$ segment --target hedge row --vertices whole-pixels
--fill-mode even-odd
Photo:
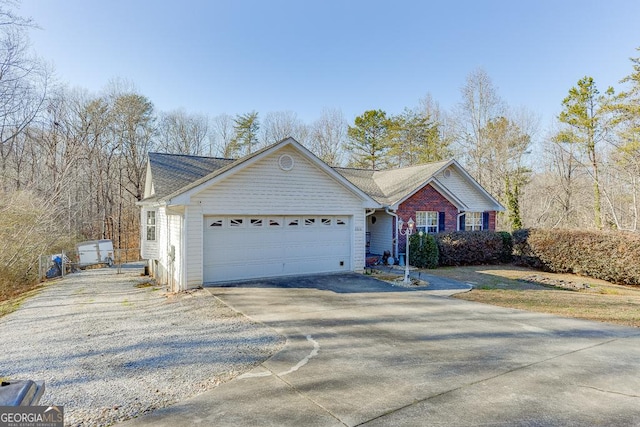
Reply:
[[[640,235],[631,233],[575,230],[544,230],[533,229],[514,232],[514,256],[517,263],[557,273],[573,273],[621,284],[634,285],[640,285]]]
[[[439,264],[443,266],[477,265],[502,263],[511,261],[512,245],[511,235],[506,232],[476,231],[460,231],[454,232],[443,233],[435,235],[439,254]]]
[[[471,232],[467,231],[420,236],[414,235],[410,238],[411,264],[423,268],[435,268],[439,266],[449,266],[495,264],[510,262],[556,273],[573,273],[621,284],[640,285],[640,235],[633,233],[574,230],[553,230],[523,229],[513,233],[484,231]]]

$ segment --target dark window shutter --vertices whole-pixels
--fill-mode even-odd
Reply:
[[[489,230],[489,212],[483,212],[483,230]]]
[[[459,217],[459,229],[460,231],[464,231],[465,229],[465,216],[464,214]]]
[[[440,232],[444,232],[445,230],[445,212],[439,212],[438,225],[438,231]]]

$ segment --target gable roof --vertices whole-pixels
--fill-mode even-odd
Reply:
[[[339,173],[367,192],[381,204],[390,206],[395,204],[419,190],[428,181],[441,169],[450,162],[448,160],[432,163],[388,170],[370,170],[347,168],[333,168]]]
[[[442,161],[425,164],[387,170],[370,170],[347,168],[333,168],[339,173],[367,192],[382,205],[395,208],[425,186],[430,184],[440,193],[461,210],[475,211],[494,210],[501,211],[505,208],[483,188],[454,160],[450,159]],[[456,170],[466,184],[467,188],[473,188],[472,193],[461,192],[459,182],[455,185],[451,182],[447,183],[441,176],[443,171],[450,167]]]
[[[421,189],[430,184],[460,210],[496,210],[501,211],[505,208],[482,187],[453,159],[426,164],[387,170],[377,170],[331,167],[323,162],[291,137],[236,160],[210,157],[155,153],[149,153],[149,157],[147,178],[152,180],[154,193],[144,200],[169,200],[175,197],[196,192],[211,182],[243,168],[286,145],[292,145],[319,167],[359,196],[368,201],[371,208],[376,203],[382,206],[389,206],[395,209],[404,201]],[[450,167],[456,170],[465,184],[465,188],[472,188],[472,192],[460,192],[460,181],[456,185],[441,178],[442,172]]]
[[[377,207],[377,202],[367,193],[341,175],[292,138],[287,138],[236,160],[193,156],[164,154],[159,156],[173,157],[175,158],[161,162],[156,161],[155,172],[151,164],[151,152],[149,162],[155,193],[151,199],[158,200],[169,200],[179,196],[187,196],[198,191],[212,182],[233,173],[237,172],[266,156],[286,146],[290,146],[296,149],[309,160],[341,184],[367,202],[367,207]],[[158,173],[162,182],[159,191],[156,183],[158,179]],[[176,179],[176,182],[169,185],[167,181]],[[186,167],[179,164],[186,161]],[[157,157],[159,153],[152,153]]]
[[[217,158],[198,156],[157,153],[149,153],[148,157],[149,161],[148,166],[150,170],[153,181],[154,194],[150,197],[161,199],[202,178],[214,171],[236,162],[232,159]]]

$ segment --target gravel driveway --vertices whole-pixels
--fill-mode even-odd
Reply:
[[[173,403],[212,388],[252,368],[284,346],[284,339],[270,328],[253,322],[224,305],[205,289],[178,295],[167,295],[163,288],[153,287],[140,274],[142,270],[140,265],[135,268],[123,268],[122,274],[116,274],[116,268],[90,270],[68,276],[48,286],[36,296],[28,300],[16,311],[0,319],[0,335],[3,341],[0,356],[0,378],[46,380],[46,390],[40,404],[65,405],[65,425],[82,426],[109,425]]]

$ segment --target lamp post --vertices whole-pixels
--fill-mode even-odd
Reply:
[[[404,284],[410,284],[409,273],[409,239],[413,232],[413,228],[415,223],[411,217],[407,223],[406,222],[406,227],[403,232],[403,227],[404,223],[402,219],[398,218],[398,223],[397,223],[399,235],[405,236],[406,243],[405,256],[406,258],[405,263],[405,267]]]

